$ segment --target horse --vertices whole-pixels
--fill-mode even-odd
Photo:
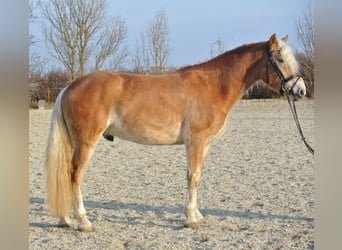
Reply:
[[[97,71],[79,78],[58,93],[52,115],[45,160],[48,209],[52,216],[59,218],[59,226],[72,227],[71,213],[78,221],[78,231],[89,232],[95,230],[87,217],[82,198],[81,185],[86,168],[97,144],[102,136],[112,142],[115,136],[132,142],[149,145],[161,145],[184,144],[187,158],[187,191],[184,209],[185,218],[184,227],[198,228],[204,220],[197,204],[197,193],[204,161],[211,143],[222,134],[227,126],[229,113],[232,107],[248,88],[258,81],[262,81],[275,90],[286,91],[299,98],[305,96],[306,91],[304,82],[299,72],[299,66],[290,48],[286,43],[288,36],[278,39],[275,33],[267,41],[245,44],[205,62],[181,68],[172,73],[161,75],[144,75],[120,72]]]

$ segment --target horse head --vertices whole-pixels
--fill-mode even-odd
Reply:
[[[266,73],[267,77],[266,81],[272,88],[279,89],[281,93],[286,92],[295,96],[296,97],[304,97],[306,93],[306,89],[304,81],[299,71],[299,65],[290,47],[286,44],[288,37],[288,35],[281,39],[278,39],[274,33],[266,43],[267,63],[267,71]]]

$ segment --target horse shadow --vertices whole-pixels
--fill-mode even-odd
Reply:
[[[84,205],[88,211],[88,217],[94,221],[95,221],[97,216],[96,212],[93,213],[89,213],[92,210],[96,211],[98,209],[110,210],[114,214],[102,216],[105,220],[115,223],[130,225],[135,225],[142,224],[146,226],[158,226],[178,230],[183,228],[182,224],[184,220],[183,210],[182,206],[175,207],[162,205],[156,205],[142,204],[130,202],[121,202],[117,201],[103,202],[99,201],[85,200]],[[301,216],[295,216],[283,214],[277,214],[246,211],[236,211],[225,209],[219,209],[202,207],[200,210],[204,216],[212,216],[222,218],[232,217],[233,218],[239,218],[251,220],[274,220],[297,221],[301,221],[310,223],[314,222],[314,218]],[[46,203],[43,198],[36,197],[32,197],[28,199],[30,204],[38,204],[42,206]],[[158,224],[155,222],[143,219],[146,213],[153,213],[159,220]],[[30,223],[29,226],[36,227],[53,227],[55,226],[42,223]],[[121,210],[128,210],[135,213],[132,215],[119,215],[114,212]],[[166,216],[166,213],[170,214],[175,216]]]

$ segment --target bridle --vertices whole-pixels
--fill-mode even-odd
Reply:
[[[268,42],[266,45],[266,49],[268,57],[267,66],[267,80],[269,83],[269,73],[270,65],[271,65],[273,70],[278,76],[281,82],[280,90],[279,91],[281,95],[285,92],[286,93],[294,95],[293,90],[293,88],[297,83],[300,78],[302,78],[302,75],[299,71],[285,78],[284,75],[280,69],[277,62],[283,62],[282,59],[279,59],[272,55],[271,51],[269,47]],[[286,89],[285,88],[286,83],[290,81],[295,78],[297,78],[290,88]]]
[[[281,95],[285,93],[294,119],[298,130],[305,145],[311,154],[314,155],[314,150],[307,142],[302,131],[299,121],[295,105],[295,95],[293,91],[294,86],[295,86],[300,78],[302,78],[302,73],[298,72],[289,76],[285,78],[277,63],[278,61],[282,63],[282,59],[279,59],[273,56],[269,47],[268,43],[266,43],[266,49],[268,57],[267,66],[267,80],[269,83],[269,69],[271,64],[274,71],[278,76],[281,82],[280,90],[279,91]],[[286,89],[285,88],[286,83],[290,81],[295,78],[296,77],[297,77],[296,81],[292,84],[290,88]]]

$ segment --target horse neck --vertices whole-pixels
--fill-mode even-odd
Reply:
[[[186,72],[194,70],[200,70],[210,77],[210,85],[212,89],[216,89],[217,97],[221,99],[226,111],[229,111],[232,106],[244,93],[252,84],[266,76],[265,68],[267,63],[266,44],[265,42],[251,44],[245,45],[224,53],[215,58],[203,63],[182,68],[177,72]]]
[[[216,86],[224,99],[237,97],[233,99],[239,99],[247,89],[254,83],[267,75],[261,72],[266,65],[267,60],[266,47],[265,41],[251,44],[244,45],[230,51],[224,53],[208,61],[203,63],[182,68],[180,71],[197,70],[205,71],[207,75],[212,75],[211,84]]]
[[[226,90],[227,94],[230,90],[234,89],[238,91],[240,96],[253,84],[257,81],[262,79],[266,74],[262,72],[265,68],[267,62],[266,47],[265,43],[256,43],[242,46],[234,50],[227,52],[216,59],[221,61],[221,67],[219,67],[221,77],[220,78],[220,83],[222,89]]]

